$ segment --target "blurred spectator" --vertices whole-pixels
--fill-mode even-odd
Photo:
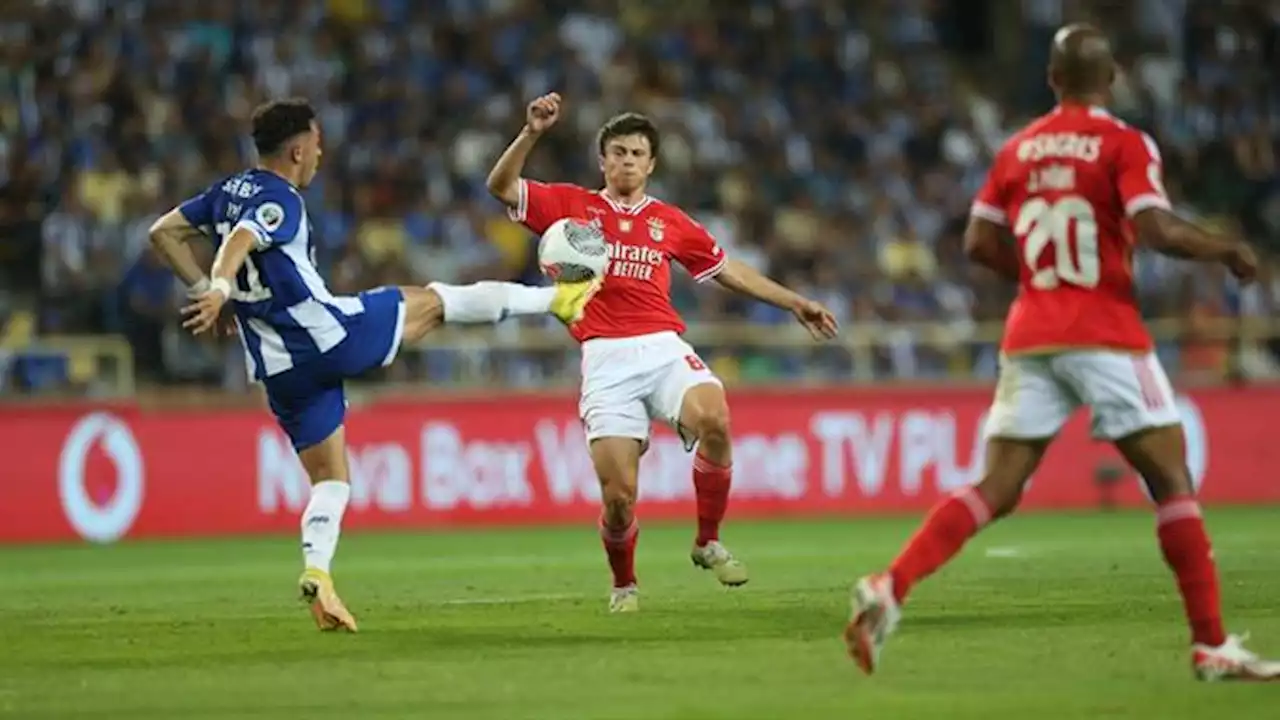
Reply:
[[[140,379],[153,381],[165,379],[163,336],[177,308],[174,277],[155,253],[148,250],[141,255],[126,272],[120,284],[119,291],[123,301],[124,331],[134,348],[136,371]]]
[[[72,191],[63,192],[62,200],[44,220],[41,228],[43,248],[41,263],[42,272],[41,325],[46,332],[73,330],[97,329],[92,315],[97,299],[91,291],[90,265],[95,227],[94,218],[82,204],[78,194]]]
[[[125,204],[129,196],[137,191],[139,183],[136,178],[121,167],[114,152],[106,150],[97,165],[85,168],[79,176],[79,186],[78,191],[80,203],[98,223],[109,225],[119,223],[124,219]]]

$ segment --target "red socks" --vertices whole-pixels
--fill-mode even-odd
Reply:
[[[719,465],[697,453],[693,463],[693,480],[696,498],[697,530],[696,545],[700,547],[719,538],[719,528],[726,512],[731,484],[731,467]]]
[[[1157,534],[1164,559],[1175,574],[1178,587],[1183,599],[1185,613],[1192,633],[1192,642],[1217,647],[1226,640],[1221,617],[1218,579],[1210,542],[1206,533],[1198,501],[1189,496],[1179,496],[1170,499],[1160,505],[1157,511]]]
[[[1216,567],[1198,502],[1191,496],[1179,496],[1162,503],[1157,510],[1157,533],[1164,558],[1175,575],[1194,643],[1215,647],[1225,642],[1220,606],[1220,596]],[[966,542],[991,520],[991,510],[976,489],[972,487],[960,491],[936,505],[889,569],[897,602],[903,602],[913,585],[934,572],[955,556]]]
[[[696,499],[698,526],[696,544],[701,547],[719,538],[719,528],[726,512],[731,482],[731,468],[716,464],[697,453],[693,466],[693,477]],[[606,526],[603,516],[599,524],[600,534],[613,576],[614,587],[624,587],[636,584],[635,565],[635,553],[638,536],[638,525],[634,518],[626,528],[613,528]]]
[[[635,565],[635,553],[638,536],[638,525],[634,517],[628,526],[619,529],[607,527],[601,517],[599,528],[601,537],[613,576],[614,587],[619,588],[636,584]]]
[[[936,504],[921,526],[889,568],[896,600],[901,604],[915,583],[933,573],[956,555],[966,542],[991,520],[992,512],[975,487],[967,487]]]

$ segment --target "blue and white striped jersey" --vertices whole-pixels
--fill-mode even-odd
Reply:
[[[343,341],[365,308],[362,297],[336,297],[330,293],[315,266],[312,230],[303,199],[297,189],[281,176],[266,170],[250,169],[221,180],[178,207],[187,221],[210,236],[219,245],[239,229],[249,230],[257,241],[239,274],[231,297],[252,377],[257,380],[274,376],[323,356]]]

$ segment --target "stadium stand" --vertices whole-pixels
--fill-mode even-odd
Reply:
[[[667,134],[655,193],[691,208],[732,253],[829,303],[849,330],[845,344],[811,350],[768,328],[790,320],[771,309],[682,285],[677,297],[694,339],[729,380],[992,377],[998,324],[1012,290],[962,260],[958,237],[973,192],[1007,130],[1049,106],[1042,70],[1052,29],[1067,19],[1091,18],[1118,32],[1124,70],[1116,88],[1116,112],[1155,134],[1166,154],[1169,190],[1181,210],[1271,247],[1280,239],[1280,2],[1169,0],[878,1],[762,0],[717,3],[536,0],[296,0],[210,3],[133,0],[47,0],[8,4],[0,14],[0,264],[0,385],[5,393],[129,393],[134,384],[245,387],[238,348],[195,343],[174,326],[181,291],[146,249],[145,229],[157,214],[219,175],[251,161],[242,125],[253,105],[267,98],[303,94],[321,105],[327,148],[320,178],[308,195],[326,273],[337,291],[385,283],[538,278],[531,237],[507,220],[483,190],[484,174],[518,124],[524,101],[551,88],[565,94],[569,116],[535,152],[531,175],[591,184],[597,178],[590,137],[602,118],[625,108],[655,116]],[[1271,264],[1262,284],[1243,292],[1219,271],[1142,255],[1136,264],[1143,304],[1160,329],[1164,360],[1179,376],[1275,375],[1279,345],[1270,337],[1280,275]],[[442,385],[473,383],[536,386],[573,379],[575,350],[556,327],[510,324],[482,334],[445,334],[388,369],[385,380]]]

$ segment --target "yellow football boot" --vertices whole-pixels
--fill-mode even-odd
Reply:
[[[300,596],[303,602],[307,604],[318,627],[323,631],[331,631],[345,629],[351,632],[357,632],[356,621],[336,593],[332,579],[328,573],[314,568],[307,568],[299,579]]]
[[[588,304],[600,289],[603,283],[603,279],[597,278],[590,280],[575,282],[560,282],[555,285],[555,296],[551,303],[550,310],[552,314],[565,324],[570,326],[581,320]]]

